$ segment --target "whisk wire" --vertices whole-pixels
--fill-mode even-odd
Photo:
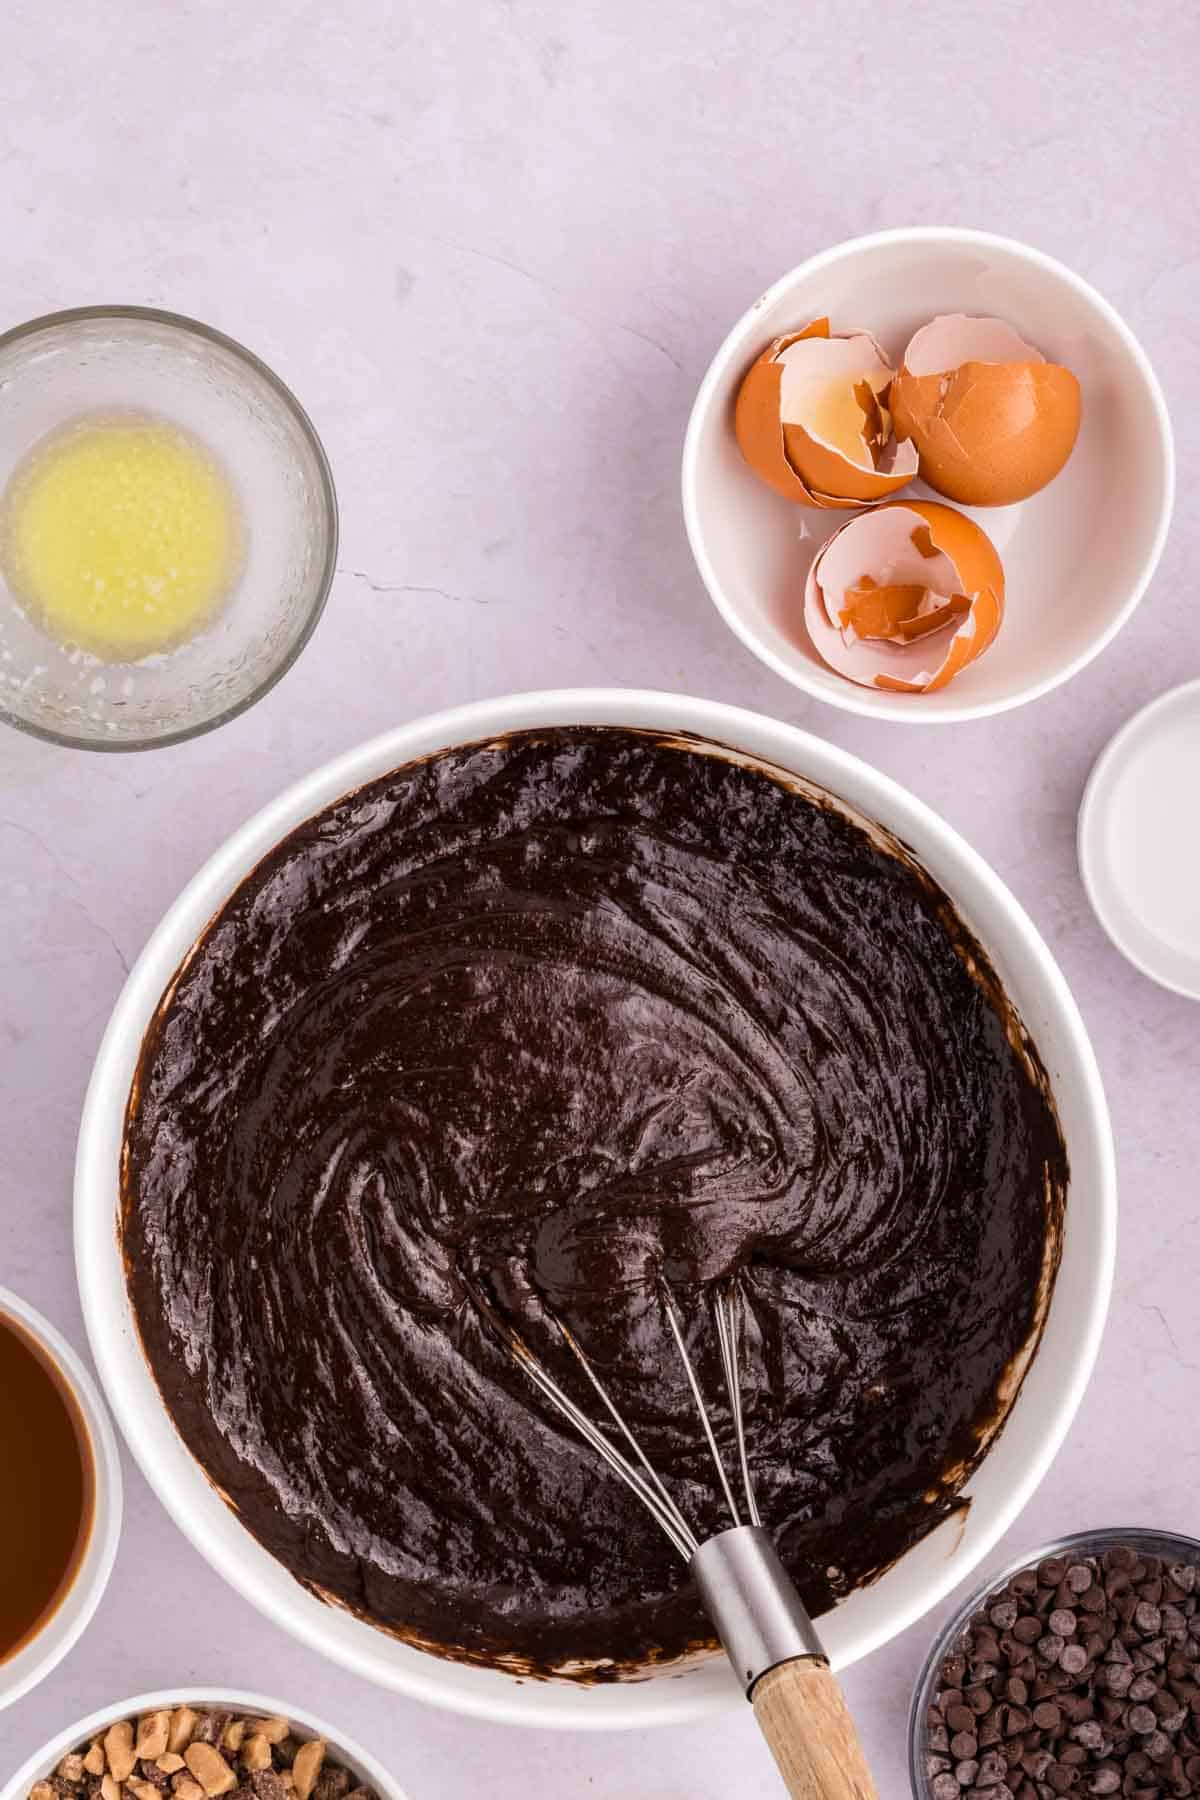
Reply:
[[[514,1329],[499,1318],[489,1306],[484,1308],[514,1356],[544,1396],[640,1500],[687,1564],[696,1554],[701,1544],[570,1328],[560,1319],[553,1320],[606,1412],[640,1467],[613,1441],[612,1436],[576,1404]],[[762,1525],[750,1475],[740,1385],[737,1315],[730,1292],[718,1288],[713,1295],[713,1312],[748,1517],[754,1526]],[[682,1320],[671,1293],[663,1289],[664,1310],[735,1528],[742,1525],[742,1516],[685,1337]]]
[[[693,1363],[686,1347],[681,1323],[673,1301],[668,1293],[664,1298],[667,1317],[680,1355],[702,1425],[735,1526],[740,1526],[741,1518],[737,1504],[714,1433],[710,1417],[701,1392]]]
[[[559,1386],[518,1336],[509,1333],[510,1350],[537,1386],[587,1442],[631,1489],[655,1519],[685,1562],[690,1562],[698,1547],[698,1542],[657,1478],[653,1487],[624,1455]],[[627,1438],[632,1436],[593,1371],[587,1369],[595,1386]]]
[[[698,1542],[655,1469],[586,1356],[574,1335],[560,1319],[558,1327],[602,1403],[632,1449],[653,1488],[658,1495],[664,1509],[675,1523],[679,1534],[690,1548],[690,1554],[698,1547]]]
[[[728,1291],[718,1290],[714,1299],[714,1314],[727,1391],[732,1414],[744,1495],[751,1522],[756,1527],[762,1524],[750,1473],[741,1395],[737,1322]]]

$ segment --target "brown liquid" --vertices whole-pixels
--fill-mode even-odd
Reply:
[[[94,1472],[86,1425],[59,1369],[15,1320],[0,1316],[0,1662],[22,1649],[50,1619],[72,1585],[89,1539],[94,1509]]]

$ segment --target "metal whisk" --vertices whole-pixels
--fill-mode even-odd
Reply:
[[[729,1288],[713,1290],[712,1311],[734,1431],[746,1523],[731,1482],[673,1296],[664,1289],[663,1305],[733,1525],[703,1541],[696,1536],[569,1327],[559,1318],[554,1321],[629,1453],[572,1399],[517,1333],[503,1327],[509,1349],[537,1387],[638,1498],[687,1564],[707,1613],[743,1686],[794,1800],[878,1800],[852,1721],[813,1623],[760,1518],[749,1467],[739,1372],[739,1314]]]

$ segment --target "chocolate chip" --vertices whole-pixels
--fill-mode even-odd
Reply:
[[[1118,1544],[1100,1560],[1048,1558],[994,1590],[960,1635],[942,1667],[926,1735],[925,1800],[939,1800],[934,1783],[951,1779],[960,1798],[977,1791],[984,1800],[1043,1800],[1069,1794],[1121,1794],[1124,1800],[1183,1800],[1200,1789],[1200,1577],[1184,1564],[1164,1570],[1161,1560]],[[313,1796],[313,1800],[354,1800],[351,1796]],[[61,1800],[95,1800],[77,1794]]]

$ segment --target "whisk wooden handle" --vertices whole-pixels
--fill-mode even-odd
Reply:
[[[771,1750],[792,1800],[878,1800],[878,1795],[842,1691],[827,1662],[817,1657],[804,1657],[777,1665],[757,1680],[751,1697],[756,1719]]]

